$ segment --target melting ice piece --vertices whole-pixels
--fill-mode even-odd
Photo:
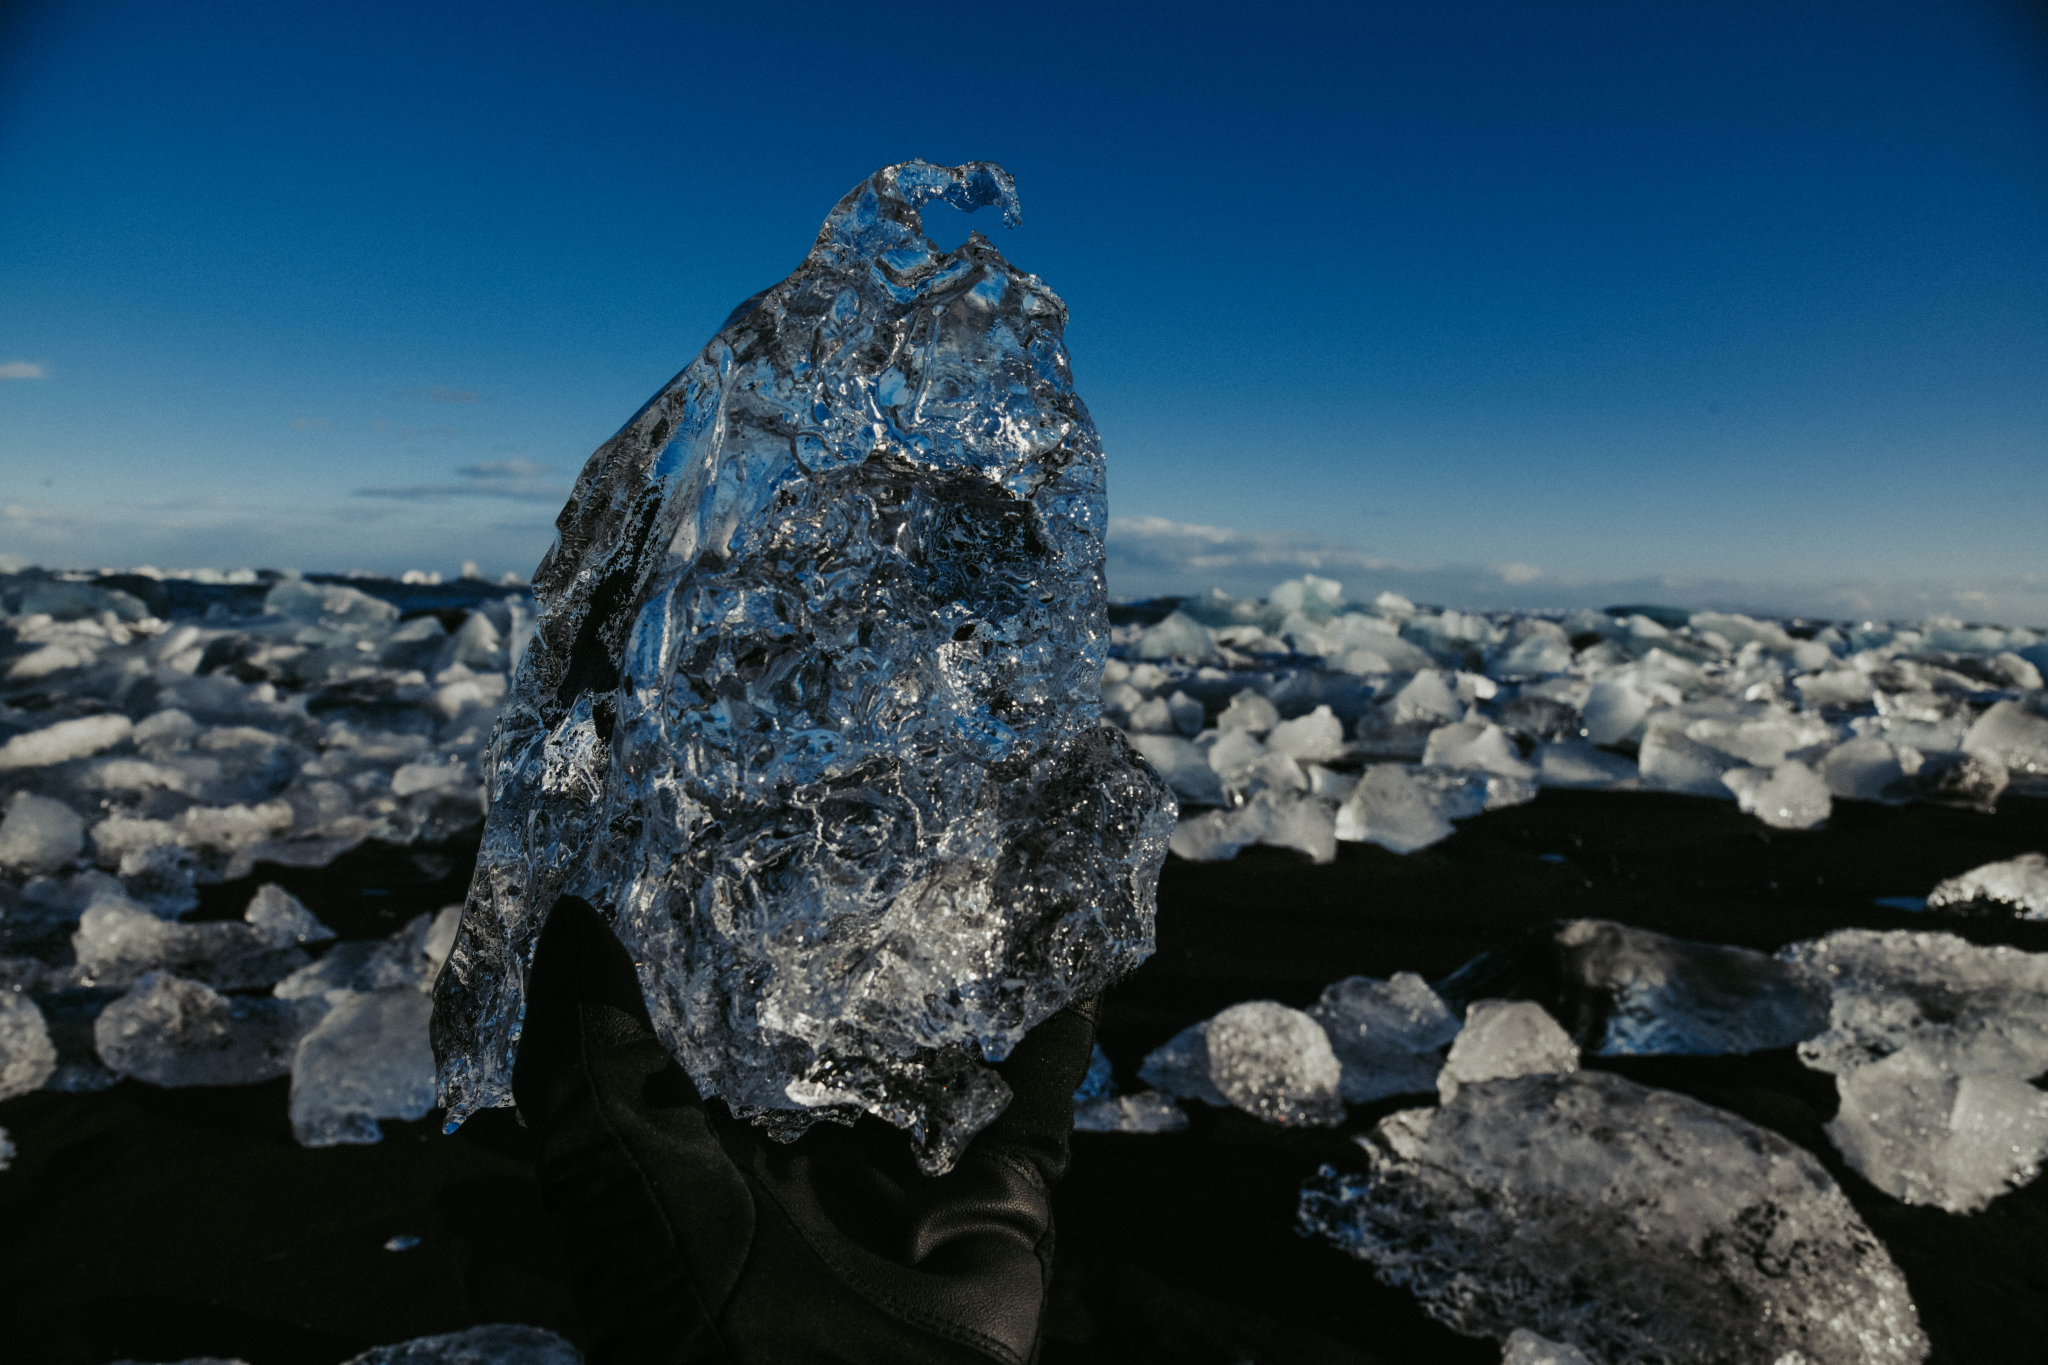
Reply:
[[[158,968],[224,989],[271,985],[307,964],[308,957],[299,944],[333,937],[333,933],[280,888],[266,886],[252,899],[243,922],[168,923],[119,897],[98,902],[84,910],[72,941],[80,969],[91,984],[121,987]]]
[[[325,1017],[300,1042],[293,1059],[289,1112],[296,1139],[306,1147],[380,1141],[379,1118],[414,1120],[424,1116],[435,1102],[435,1069],[428,1033],[432,999],[421,990],[401,988],[338,995]]]
[[[1540,1005],[1527,1001],[1479,1000],[1468,1006],[1464,1022],[1435,1081],[1441,1100],[1448,1105],[1460,1092],[1462,1086],[1478,1082],[1536,1074],[1571,1073],[1578,1069],[1580,1052],[1571,1039]]]
[[[460,936],[436,992],[435,1046],[452,1123],[481,1107],[507,1104],[528,962],[551,905],[568,893],[599,905],[638,965],[654,1027],[700,1088],[787,1138],[817,1119],[872,1113],[910,1131],[926,1170],[942,1172],[1009,1098],[991,1069],[1032,1026],[1072,1000],[1097,993],[1151,952],[1156,878],[1175,816],[1168,788],[1118,733],[1098,724],[1109,631],[1103,573],[1104,465],[1097,435],[1069,377],[1062,302],[977,234],[948,254],[925,239],[917,211],[931,200],[1019,215],[1010,177],[987,162],[950,169],[915,161],[882,169],[838,203],[796,273],[740,307],[703,352],[589,461],[534,583],[542,612],[492,742],[487,829]]]
[[[1253,1001],[1231,1006],[1213,1018],[1186,1029],[1148,1056],[1140,1067],[1139,1077],[1167,1096],[1199,1099],[1216,1106],[1234,1106],[1267,1121],[1284,1125],[1330,1126],[1341,1122],[1344,1114],[1339,1088],[1342,1070],[1321,1025],[1313,1017],[1271,1001]]]
[[[1551,1341],[1525,1329],[1518,1328],[1509,1335],[1505,1342],[1501,1365],[1599,1365],[1574,1346]]]
[[[9,800],[0,821],[0,865],[31,874],[51,871],[64,865],[81,850],[84,840],[84,820],[64,803],[28,792],[16,792]]]
[[[1365,1144],[1369,1173],[1342,1176],[1327,1166],[1302,1189],[1299,1226],[1372,1263],[1380,1279],[1413,1292],[1432,1316],[1463,1333],[1504,1339],[1520,1327],[1574,1347],[1595,1361],[1659,1360],[1677,1365],[1798,1360],[1814,1365],[1909,1365],[1929,1351],[1903,1276],[1816,1159],[1785,1138],[1683,1095],[1651,1089],[1611,1073],[1520,1076],[1464,1086],[1442,1109],[1402,1111],[1383,1120]]]
[[[292,973],[273,988],[273,995],[286,999],[316,997],[335,990],[366,992],[405,987],[429,992],[456,936],[461,906],[447,906],[432,916],[419,915],[386,940],[356,941],[338,944],[319,960]]]
[[[2027,919],[2048,919],[2048,856],[2033,851],[2010,860],[1987,864],[1939,883],[1926,898],[1926,909],[1951,914],[2005,914]]]
[[[1784,762],[1772,768],[1741,767],[1722,774],[1722,782],[1735,793],[1740,809],[1776,829],[1812,829],[1825,822],[1831,812],[1831,794],[1820,774],[1797,760]]]
[[[1569,922],[1555,935],[1566,985],[1603,994],[1604,1029],[1597,1050],[1600,1055],[1711,1055],[1746,1053],[1791,1046],[1816,1035],[1828,1025],[1829,996],[1825,983],[1804,968],[1751,950],[1684,940],[1606,921],[1584,920]]]
[[[374,1348],[349,1359],[342,1365],[582,1365],[582,1356],[568,1341],[543,1329],[526,1325],[488,1324],[449,1334],[418,1338],[407,1342]]]
[[[2006,1075],[1958,1075],[1942,1070],[1920,1049],[1908,1048],[1837,1078],[1841,1107],[1825,1131],[1849,1164],[1878,1188],[1908,1204],[1930,1204],[1958,1214],[1979,1212],[1998,1196],[2034,1180],[2048,1156],[2048,1096],[2024,1079]]]
[[[1459,1020],[1419,975],[1404,972],[1384,981],[1362,976],[1349,977],[1328,987],[1309,1014],[1321,1024],[1342,1067],[1340,1093],[1345,1102],[1364,1103],[1391,1095],[1434,1091],[1443,1060],[1442,1049],[1460,1032]]]
[[[224,997],[204,984],[153,970],[102,1011],[95,1024],[95,1040],[101,1060],[113,1070],[165,1087],[253,1084],[286,1074],[302,1034],[320,1011],[302,1003],[263,997]]]
[[[1156,1091],[1147,1090],[1130,1095],[1106,1095],[1076,1106],[1074,1125],[1076,1131],[1148,1134],[1177,1131],[1189,1126],[1188,1116],[1172,1099]]]
[[[0,1100],[31,1092],[42,1087],[58,1067],[58,1055],[41,1011],[34,1000],[10,990],[0,990]]]

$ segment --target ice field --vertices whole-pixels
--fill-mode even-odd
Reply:
[[[1102,709],[1172,786],[1182,805],[1160,901],[1161,954],[1112,998],[1097,1066],[1078,1098],[1077,1188],[1097,1198],[1062,1227],[1062,1248],[1090,1267],[1090,1220],[1110,1196],[1087,1171],[1167,1172],[1201,1160],[1210,1180],[1294,1191],[1255,1215],[1258,1235],[1294,1238],[1328,1283],[1402,1318],[1418,1353],[1333,1354],[1301,1334],[1176,1317],[1191,1344],[1127,1359],[1297,1359],[1851,1362],[2004,1359],[1928,1304],[1920,1227],[2044,1248],[2038,1174],[2048,1150],[2048,865],[2040,848],[1972,843],[1956,830],[2039,831],[2048,782],[2048,637],[1984,624],[1785,621],[1639,605],[1559,616],[1348,603],[1339,584],[1311,576],[1250,601],[1214,595],[1117,607]],[[45,574],[0,575],[0,1127],[0,1205],[61,1174],[35,1145],[55,1116],[182,1091],[227,1116],[262,1096],[292,1152],[436,1142],[426,1021],[475,845],[486,745],[534,616],[520,585],[273,575]],[[1832,884],[1771,918],[1667,913],[1595,888],[1608,873],[1575,844],[1528,854],[1489,885],[1530,906],[1483,927],[1459,904],[1458,952],[1415,946],[1426,912],[1405,910],[1361,950],[1377,900],[1478,866],[1465,851],[1525,818],[1633,828],[1634,812],[1782,858],[1887,829],[1921,880],[1845,892],[1856,858],[1814,873]],[[1153,1220],[1182,1239],[1238,1240],[1247,1222],[1218,1223],[1230,1195],[1189,1188]],[[276,1359],[555,1360],[570,1348],[533,1338],[528,1356],[419,1344],[375,1354],[280,1347]],[[1100,1286],[1076,1289],[1046,1359],[1091,1360],[1082,1326]],[[1200,945],[1262,935],[1291,957],[1281,972]],[[391,885],[335,910],[321,887],[374,865]],[[1126,1268],[1117,1304],[1180,1302]],[[1812,1122],[1750,1100],[1764,1091],[1811,1098]],[[1341,892],[1350,923],[1281,903]]]

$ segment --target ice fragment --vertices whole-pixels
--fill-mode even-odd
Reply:
[[[1816,771],[1799,761],[1786,761],[1771,769],[1740,767],[1722,774],[1722,781],[1735,795],[1741,809],[1777,829],[1812,829],[1825,822],[1831,811],[1831,799],[1828,787]]]
[[[1510,1333],[1505,1343],[1501,1365],[1600,1365],[1573,1346],[1551,1341],[1525,1329],[1519,1328]]]
[[[304,1146],[317,1147],[348,1143],[372,1143],[380,1140],[379,1118],[417,1120],[435,1105],[435,1066],[427,1030],[433,1006],[430,996],[418,990],[401,988],[329,996],[332,1008],[301,1041],[293,1058],[289,1111],[295,1137]]]
[[[0,989],[0,1101],[40,1089],[57,1069],[58,1055],[41,1011],[35,1001],[12,990]]]
[[[317,1012],[305,1002],[282,1001],[267,997],[222,996],[206,985],[154,970],[105,1008],[94,1025],[95,1042],[102,1061],[117,1072],[167,1087],[252,1084],[286,1074],[302,1034]]]
[[[582,1365],[582,1356],[568,1341],[541,1328],[510,1324],[488,1324],[453,1333],[424,1337],[397,1344],[373,1348],[349,1359],[342,1365]]]
[[[1308,1013],[1321,1024],[1341,1065],[1340,1094],[1347,1103],[1364,1103],[1391,1095],[1434,1091],[1443,1060],[1442,1049],[1460,1032],[1459,1020],[1419,975],[1402,972],[1385,981],[1357,975],[1332,984]]]
[[[1609,1073],[1520,1076],[1465,1085],[1442,1109],[1402,1111],[1382,1121],[1365,1145],[1370,1170],[1343,1176],[1327,1166],[1302,1189],[1299,1226],[1372,1263],[1381,1280],[1414,1291],[1427,1312],[1459,1332],[1504,1339],[1520,1328],[1575,1348],[1594,1361],[1658,1361],[1676,1365],[1796,1359],[1815,1365],[1910,1365],[1929,1351],[1903,1276],[1816,1159],[1785,1138],[1682,1095],[1654,1090]]]
[[[2027,919],[2048,919],[2048,856],[2036,851],[2009,860],[1987,864],[1939,883],[1926,898],[1926,908],[1951,914],[2004,913]]]
[[[4,816],[0,816],[0,865],[29,874],[52,871],[65,865],[80,851],[84,841],[84,820],[63,803],[31,792],[16,792],[7,802]]]
[[[1442,1102],[1450,1103],[1465,1085],[1501,1078],[1576,1071],[1579,1063],[1579,1048],[1541,1006],[1529,1001],[1480,1000],[1468,1005],[1465,1020],[1435,1081]]]

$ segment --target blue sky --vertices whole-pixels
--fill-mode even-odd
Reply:
[[[882,163],[997,159],[1018,179],[1025,226],[976,225],[1068,299],[1075,373],[1111,453],[1112,591],[1254,590],[1304,569],[1464,606],[1596,604],[1615,596],[1801,611],[2048,619],[2048,31],[2018,3],[1523,4],[876,6],[30,3],[0,31],[0,376],[0,471],[0,557],[46,564],[530,570],[580,462],[701,346],[735,303],[793,268],[835,198]]]

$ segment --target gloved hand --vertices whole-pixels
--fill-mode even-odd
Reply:
[[[1038,1026],[998,1069],[1015,1094],[1010,1105],[943,1178],[918,1172],[905,1134],[869,1117],[852,1128],[822,1123],[793,1144],[779,1144],[700,1094],[653,1032],[630,958],[601,916],[585,902],[567,898],[554,907],[537,949],[513,1085],[520,1112],[540,1141],[543,1199],[569,1258],[579,1307],[592,1331],[591,1365],[619,1362],[844,1362],[848,1365],[1023,1365],[1034,1358],[1053,1251],[1049,1188],[1068,1164],[1073,1092],[1085,1073],[1093,1041],[1095,1001],[1062,1011]]]

